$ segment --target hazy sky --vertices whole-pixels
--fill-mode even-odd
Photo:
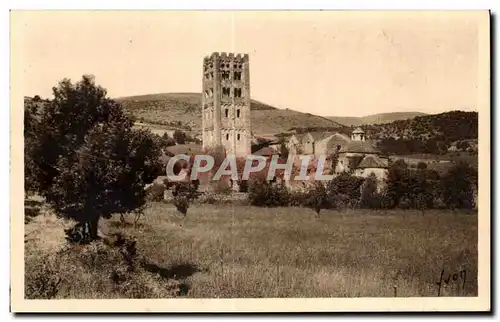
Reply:
[[[478,56],[477,17],[450,12],[438,14],[422,13],[315,12],[192,12],[154,12],[109,12],[96,12],[50,12],[22,13],[23,24],[16,34],[23,48],[19,58],[24,64],[24,94],[51,97],[51,88],[65,76],[77,81],[84,74],[94,74],[98,84],[108,89],[109,95],[113,97],[166,92],[201,92],[202,58],[214,51],[245,53],[250,55],[251,98],[279,107],[328,116],[360,116],[383,112],[406,111],[418,111],[432,113],[456,109],[477,110]]]

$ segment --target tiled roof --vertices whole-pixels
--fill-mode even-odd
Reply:
[[[357,134],[366,133],[359,127],[355,129],[352,133]]]
[[[380,152],[374,145],[367,141],[350,141],[349,143],[345,145],[341,148],[340,153],[356,153],[375,154],[379,154]]]
[[[344,134],[336,132],[336,133],[331,134],[333,135],[333,137],[342,139],[346,141],[350,141],[351,140],[350,137]]]
[[[362,169],[369,168],[387,168],[388,166],[386,161],[382,159],[375,155],[368,155],[363,158],[363,160],[359,163],[360,164],[356,167]]]
[[[308,134],[312,137],[314,141],[317,141],[325,138],[334,134],[330,132],[309,132]]]
[[[269,156],[278,154],[278,153],[274,148],[267,146],[269,147],[264,147],[254,153],[253,154],[253,155],[262,156]]]

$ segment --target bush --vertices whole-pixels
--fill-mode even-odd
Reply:
[[[247,204],[247,198],[238,198],[237,199],[235,195],[230,195],[217,193],[213,191],[207,191],[200,195],[199,199],[198,197],[198,202],[202,204]]]
[[[409,200],[411,180],[411,173],[406,162],[401,159],[390,165],[388,171],[386,180],[387,190],[388,197],[391,199],[391,207],[399,207],[404,208],[410,207],[411,200]],[[407,199],[403,203],[403,198]]]
[[[53,258],[53,256],[47,255],[43,256],[43,255],[34,260],[27,260],[25,270],[25,297],[28,299],[50,299],[55,298],[59,291],[59,287],[62,279],[59,275],[58,261]]]
[[[243,192],[244,193],[248,192],[249,185],[248,184],[248,180],[239,180],[238,184],[239,186],[239,192]]]
[[[177,210],[185,216],[189,207],[190,202],[198,198],[199,194],[197,190],[198,190],[199,183],[196,179],[195,181],[191,181],[177,182],[174,184],[172,193],[173,197],[173,203]]]
[[[178,130],[175,130],[173,134],[173,138],[177,144],[184,144],[187,138],[186,133],[183,132]]]
[[[156,182],[147,188],[147,193],[146,200],[150,202],[159,202],[163,200],[164,199],[164,195],[166,188],[164,184],[161,184]]]
[[[404,209],[410,209],[412,206],[412,200],[405,196],[403,196],[400,200],[399,204],[399,208]]]
[[[475,207],[474,193],[478,186],[478,174],[477,169],[475,169],[468,164],[463,162],[460,162],[450,169],[447,174],[442,177],[442,189],[444,203],[451,209],[471,209]]]
[[[370,200],[368,204],[364,206],[371,209],[387,209],[391,207],[391,199],[387,196],[385,192],[377,192],[372,195]]]
[[[211,179],[210,184],[210,188],[209,190],[213,193],[220,195],[226,195],[231,193],[232,189],[230,184],[227,178],[222,177],[220,180],[212,181]]]
[[[333,178],[330,182],[328,186],[328,192],[330,196],[337,196],[338,201],[334,204],[340,205],[341,204],[344,206],[354,207],[358,205],[361,197],[361,188],[364,182],[364,178],[354,176],[350,174],[346,173],[342,173],[337,176]]]
[[[301,196],[299,197],[302,206],[313,209],[318,213],[323,209],[329,209],[335,207],[335,196],[330,195],[328,190],[324,183],[320,181],[317,181],[313,183],[312,187]]]
[[[290,202],[290,194],[287,189],[283,184],[279,183],[271,183],[267,181],[263,180],[256,179],[251,181],[249,185],[249,189],[248,200],[250,204],[255,206],[270,207],[288,206]]]
[[[378,198],[377,187],[377,179],[373,173],[365,180],[365,181],[362,186],[362,190],[360,203],[361,207],[368,208],[377,208],[377,203],[379,202]]]
[[[166,148],[170,146],[174,146],[176,143],[174,139],[169,137],[167,133],[164,133],[159,139],[159,144],[162,148]]]
[[[174,201],[173,202],[176,208],[179,212],[185,216],[186,214],[187,216],[187,211],[189,207],[189,200],[187,196],[183,194],[179,194],[174,197]]]
[[[95,241],[87,245],[69,245],[64,249],[50,255],[38,256],[28,256],[26,262],[25,278],[26,282],[25,297],[31,299],[70,298],[167,298],[181,295],[182,282],[163,278],[156,273],[149,271],[145,260],[138,251],[134,237],[118,233],[106,239]]]
[[[220,202],[220,197],[217,193],[209,191],[204,193],[199,200],[200,203],[212,204],[216,204]]]
[[[289,197],[290,201],[289,202],[289,206],[302,207],[306,204],[307,204],[308,192],[304,190],[293,190],[289,192]]]

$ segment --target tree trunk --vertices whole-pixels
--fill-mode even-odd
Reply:
[[[89,225],[89,231],[91,239],[94,240],[98,239],[98,228],[99,216],[94,216],[96,217],[91,218],[88,223]]]

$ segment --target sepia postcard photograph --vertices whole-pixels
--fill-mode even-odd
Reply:
[[[10,14],[11,50],[11,311],[16,312],[273,312],[491,311],[490,241],[490,11],[173,11],[41,11],[12,10]]]

